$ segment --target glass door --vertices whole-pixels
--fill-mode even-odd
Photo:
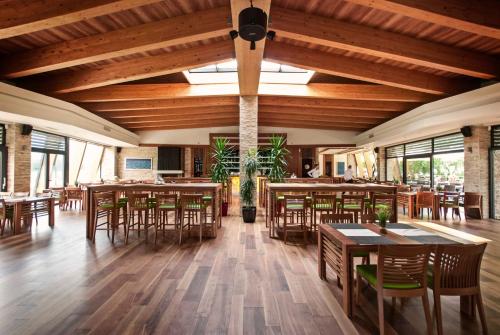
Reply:
[[[56,154],[50,153],[48,163],[49,161],[48,182],[49,188],[54,187],[64,187],[64,155],[60,154]]]
[[[38,152],[31,152],[31,185],[30,190],[33,195],[44,192],[42,191],[50,187],[64,187],[64,161],[65,155],[61,154]]]
[[[420,186],[431,187],[431,156],[420,156],[416,157],[405,157],[405,172],[406,184],[413,186]]]
[[[7,167],[7,154],[5,146],[0,146],[0,191],[4,192],[7,191],[7,173],[6,175]]]

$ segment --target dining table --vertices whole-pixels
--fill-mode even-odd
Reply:
[[[318,248],[318,275],[323,280],[327,280],[327,264],[335,272],[342,288],[342,305],[344,313],[349,317],[353,316],[354,274],[354,255],[363,252],[376,253],[380,245],[409,245],[421,244],[435,246],[442,244],[464,244],[472,242],[456,236],[441,233],[419,225],[404,223],[387,224],[385,231],[381,230],[381,226],[374,224],[348,224],[319,224]],[[461,297],[461,311],[468,315],[474,315],[474,301],[472,296]]]
[[[154,184],[146,184],[142,183],[134,184],[109,184],[87,185],[86,201],[88,205],[88,209],[86,212],[86,235],[87,239],[92,239],[95,223],[95,204],[93,200],[94,194],[100,192],[113,192],[118,200],[121,194],[127,194],[127,192],[176,193],[187,193],[192,194],[194,193],[211,194],[211,208],[213,208],[213,214],[210,216],[213,224],[219,227],[222,225],[222,216],[223,186],[221,183],[197,182],[191,183],[176,183]],[[216,237],[217,229],[213,229],[213,237]]]
[[[265,207],[266,227],[269,227],[269,237],[273,238],[277,237],[276,218],[275,212],[278,207],[278,193],[285,193],[307,194],[311,195],[317,193],[335,193],[339,194],[352,192],[355,193],[364,193],[367,195],[375,193],[395,194],[392,208],[397,208],[397,196],[398,192],[396,186],[390,185],[371,183],[362,183],[358,184],[350,183],[301,183],[289,182],[287,183],[266,183],[266,189],[267,199],[265,203]],[[398,218],[398,211],[392,211],[391,222],[397,222]]]
[[[11,197],[4,198],[6,206],[13,208],[13,236],[24,232],[26,227],[30,227],[34,216],[39,217],[48,216],[48,225],[53,228],[54,224],[54,211],[55,197],[50,195],[46,196]],[[24,221],[24,227],[22,226]]]

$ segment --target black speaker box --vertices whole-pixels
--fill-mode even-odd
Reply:
[[[460,129],[461,132],[464,137],[471,137],[472,135],[472,130],[470,126],[465,126]]]
[[[30,135],[33,129],[34,128],[30,125],[24,124],[22,126],[21,134],[24,135]]]

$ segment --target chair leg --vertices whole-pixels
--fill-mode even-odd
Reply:
[[[380,335],[384,335],[385,333],[384,311],[384,304],[383,295],[382,291],[377,291],[378,313],[379,321],[379,331]]]
[[[357,272],[356,279],[356,291],[355,304],[358,305],[359,305],[360,302],[361,288],[362,281],[361,277]]]
[[[434,312],[433,314],[435,315],[437,324],[437,329],[438,335],[442,335],[443,334],[442,323],[442,315],[441,306],[440,295],[434,291],[433,293],[434,297]]]
[[[425,291],[422,297],[422,299],[424,310],[426,321],[427,329],[427,333],[430,335],[432,335],[433,331],[433,327],[432,320],[430,312],[429,302],[428,295],[427,291]]]
[[[478,310],[478,312],[482,326],[483,334],[488,334],[488,330],[485,315],[481,292],[476,295],[476,299],[475,299]]]

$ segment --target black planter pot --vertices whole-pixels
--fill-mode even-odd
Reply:
[[[254,206],[250,207],[246,206],[243,206],[242,211],[243,221],[246,223],[254,223],[256,218],[256,207]]]

